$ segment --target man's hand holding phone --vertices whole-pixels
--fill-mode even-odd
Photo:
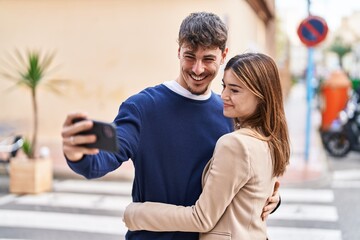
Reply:
[[[100,149],[107,151],[113,152],[117,152],[117,145],[116,130],[114,125],[110,123],[101,122],[87,119],[86,114],[80,113],[76,113],[68,115],[63,126],[62,134],[63,142],[63,149],[64,153],[69,160],[73,161],[77,161],[81,159],[85,154],[97,154]]]
[[[101,149],[106,151],[115,152],[117,151],[116,133],[116,129],[115,127],[112,123],[108,123],[99,121],[91,120],[93,123],[92,128],[80,132],[73,137],[83,136],[90,135],[95,135],[96,137],[96,141],[91,143],[89,143],[77,144],[77,145],[88,148],[96,148]],[[87,119],[80,118],[76,118],[72,120],[73,124],[75,124],[82,121]]]

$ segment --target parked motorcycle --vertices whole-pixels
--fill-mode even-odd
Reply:
[[[0,164],[5,166],[5,169],[7,173],[9,172],[8,167],[9,164],[12,157],[15,157],[18,151],[23,145],[24,141],[22,137],[23,136],[17,135],[15,136],[6,138],[0,142]]]
[[[339,158],[346,156],[350,151],[356,151],[360,152],[360,89],[353,92],[347,103],[346,107],[339,113],[339,117],[334,121],[330,129],[321,133],[322,140],[325,148],[330,155]]]

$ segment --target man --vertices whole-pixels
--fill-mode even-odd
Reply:
[[[74,136],[79,132],[91,128],[92,122],[87,120],[72,124],[74,118],[87,116],[81,113],[69,114],[66,119],[62,133],[63,141],[63,150],[70,168],[88,178],[100,177],[116,169],[125,161],[132,159],[135,169],[135,177],[133,185],[132,196],[134,202],[154,201],[188,206],[194,204],[201,192],[201,175],[205,165],[212,156],[215,144],[219,137],[233,130],[233,125],[231,121],[223,116],[223,104],[219,96],[210,91],[210,84],[217,74],[221,66],[225,61],[228,50],[226,46],[227,36],[227,28],[218,16],[211,13],[200,12],[191,14],[184,19],[180,27],[178,42],[179,43],[178,56],[180,63],[180,71],[178,77],[174,80],[146,89],[123,102],[114,121],[117,127],[117,136],[120,150],[115,154],[95,149],[88,149],[76,145],[81,144],[95,142],[95,136]],[[198,233],[130,231],[126,234],[126,239],[132,240],[149,239],[198,239]],[[278,205],[279,197],[276,190],[274,195],[265,209],[264,216],[268,215]]]

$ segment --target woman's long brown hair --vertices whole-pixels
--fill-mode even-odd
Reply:
[[[235,128],[248,127],[254,129],[263,136],[268,143],[272,154],[273,167],[273,176],[279,176],[283,175],[289,162],[290,154],[290,147],[288,131],[284,110],[283,98],[279,74],[276,64],[272,58],[264,54],[258,53],[246,53],[237,55],[229,60],[224,70],[229,70],[233,71],[239,80],[254,94],[260,99],[256,112],[244,120],[234,119],[235,123]]]

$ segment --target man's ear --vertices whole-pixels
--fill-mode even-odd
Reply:
[[[178,57],[180,60],[180,46],[178,49]]]
[[[222,63],[223,65],[226,59],[226,57],[228,53],[228,48],[225,48],[223,52],[222,53],[221,65]]]

